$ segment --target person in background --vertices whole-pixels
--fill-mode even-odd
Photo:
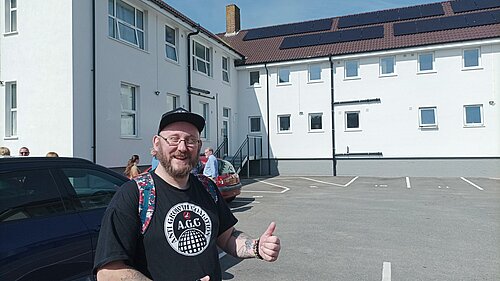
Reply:
[[[0,147],[0,156],[10,156],[10,150],[6,147],[2,147],[4,146]]]
[[[19,151],[19,156],[29,156],[30,152],[28,148],[26,147],[21,147]]]
[[[47,153],[46,156],[47,157],[59,157],[59,155],[55,152],[51,151]]]
[[[155,149],[153,148],[151,148],[151,153],[152,157],[151,164],[151,169],[150,169],[151,171],[156,169],[159,163],[158,158],[157,160],[156,153],[157,153]]]
[[[213,148],[209,147],[205,149],[205,156],[207,157],[207,161],[204,168],[203,173],[206,176],[214,180],[218,177],[218,162],[216,158],[213,154]]]
[[[138,167],[137,166],[139,162],[139,156],[137,155],[132,155],[128,162],[124,172],[125,176],[126,176],[130,179],[131,179],[139,175],[140,173],[140,171]]]

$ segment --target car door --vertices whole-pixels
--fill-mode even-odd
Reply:
[[[18,169],[0,174],[0,280],[75,280],[81,278],[92,265],[92,255],[91,242],[87,228],[69,202],[62,198],[67,198],[65,191],[57,187],[52,171],[48,168],[26,170]]]

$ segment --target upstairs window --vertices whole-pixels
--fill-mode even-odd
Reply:
[[[434,57],[433,53],[425,53],[423,54],[419,54],[418,57],[418,71],[421,72],[430,72],[434,71]]]
[[[464,106],[464,122],[466,127],[474,127],[483,126],[483,114],[482,105],[468,105]]]
[[[6,17],[5,21],[6,25],[6,29],[5,32],[8,33],[16,32],[17,30],[17,0],[6,0],[5,3]]]
[[[249,117],[249,128],[250,128],[249,132],[252,133],[260,133],[261,131],[261,117]]]
[[[144,49],[144,13],[132,6],[120,0],[108,0],[108,20],[109,36],[114,38],[131,44],[141,49]]]
[[[291,115],[281,115],[279,116],[278,117],[278,127],[279,131],[277,132],[291,132]]]
[[[180,107],[180,97],[176,95],[171,94],[167,94],[167,106],[166,111],[170,111],[176,109],[176,108]]]
[[[206,139],[208,138],[209,122],[209,105],[210,104],[201,102],[200,104],[203,118],[205,119],[205,126],[203,130],[200,134],[200,137]]]
[[[6,82],[6,91],[5,110],[6,114],[5,127],[5,137],[17,137],[17,84],[14,82]]]
[[[467,49],[463,51],[463,68],[476,68],[480,67],[480,52],[479,48],[476,48],[472,49]]]
[[[380,59],[380,75],[382,76],[386,76],[395,74],[395,57],[393,56],[389,56],[391,57],[384,57]]]
[[[309,82],[321,81],[321,67],[318,63],[318,65],[310,65],[309,67],[309,71],[308,76]]]
[[[208,76],[212,76],[211,67],[211,50],[203,45],[199,43],[194,41],[193,50],[193,69],[198,72],[202,73]]]
[[[222,78],[225,82],[229,83],[229,58],[227,57],[222,57]]]
[[[137,137],[137,88],[138,87],[122,83],[121,86],[121,137]]]
[[[359,62],[355,60],[351,60],[353,61],[346,61],[345,64],[345,77],[346,79],[353,78],[358,78],[359,76]]]
[[[422,127],[433,128],[437,127],[437,117],[436,112],[437,108],[435,107],[422,107],[424,108],[419,108],[419,126]]]
[[[260,84],[260,72],[258,71],[251,71],[249,74],[250,82],[250,86],[259,86]]]
[[[177,30],[168,26],[165,26],[165,48],[166,56],[167,58],[176,62],[178,61],[177,54],[177,44],[176,46],[177,38]]]
[[[313,113],[309,114],[309,130],[312,131],[321,131],[323,130],[322,125],[322,113]]]
[[[345,112],[345,127],[346,131],[359,130],[360,128],[360,121],[359,117],[360,113],[359,111],[348,111],[350,112]]]
[[[279,68],[278,71],[278,84],[286,84],[290,83],[290,69],[288,68]]]

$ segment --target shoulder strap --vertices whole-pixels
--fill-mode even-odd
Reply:
[[[155,209],[156,197],[156,192],[153,179],[151,173],[146,173],[132,179],[137,183],[139,193],[139,197],[138,212],[142,223],[141,230],[141,234],[145,233],[153,215]]]
[[[202,183],[203,186],[212,197],[212,198],[216,204],[218,202],[218,198],[216,190],[217,188],[216,184],[209,178],[206,176],[202,174],[198,174],[197,176],[198,180]]]

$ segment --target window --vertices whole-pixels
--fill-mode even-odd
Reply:
[[[418,57],[418,71],[421,72],[429,72],[434,70],[433,63],[434,65],[434,57],[433,53],[426,53],[424,54],[419,54]]]
[[[475,48],[473,49],[468,49],[463,51],[463,67],[466,68],[476,68],[480,66],[480,52],[479,48]]]
[[[223,111],[223,117],[228,118],[230,117],[230,108],[225,108],[224,106]]]
[[[359,130],[360,128],[360,121],[359,116],[360,112],[358,111],[354,111],[356,112],[345,112],[345,122],[346,130]]]
[[[312,131],[321,131],[323,130],[322,125],[322,113],[313,113],[309,114],[309,130]]]
[[[206,74],[207,76],[211,76],[211,50],[203,45],[199,43],[194,41],[193,50],[193,69],[196,71]]]
[[[223,81],[230,83],[229,82],[229,58],[227,57],[222,57],[222,77]]]
[[[100,171],[82,168],[69,168],[65,169],[62,169],[70,184],[74,189],[76,193],[76,198],[74,199],[79,201],[75,205],[80,209],[89,209],[102,208],[107,206],[116,191],[121,186],[122,181],[110,175]]]
[[[178,61],[177,56],[177,48],[176,44],[177,40],[177,30],[168,26],[165,26],[165,47],[166,57],[176,62]]]
[[[279,132],[290,132],[291,130],[291,119],[290,121],[291,116],[289,115],[280,115],[282,116],[278,116],[278,124]]]
[[[6,85],[6,98],[5,103],[6,107],[5,114],[6,112],[5,137],[13,137],[17,136],[17,84],[14,82],[7,82]]]
[[[137,87],[125,84],[121,84],[121,136],[128,137],[133,137],[137,136]]]
[[[310,65],[309,68],[309,73],[308,78],[310,82],[315,81],[321,81],[321,70],[322,70],[320,65]]]
[[[391,57],[384,57],[380,59],[380,75],[383,76],[387,75],[391,75],[395,73],[395,57],[393,56],[389,56]]]
[[[260,133],[261,131],[261,118],[259,117],[249,117],[249,121],[250,133]]]
[[[206,125],[202,132],[200,133],[200,137],[203,138],[207,139],[208,137],[209,112],[209,104],[207,103],[199,103],[201,104],[202,116],[204,117]]]
[[[258,71],[251,71],[250,74],[250,86],[259,86],[260,84],[260,72]]]
[[[464,118],[465,126],[469,127],[482,126],[483,126],[482,109],[482,105],[467,105],[465,106],[464,107]]]
[[[6,12],[6,28],[5,32],[8,33],[17,31],[17,0],[6,0],[6,8],[5,6]]]
[[[167,106],[166,110],[168,111],[173,110],[180,107],[179,96],[178,96],[171,94],[167,94]]]
[[[290,83],[290,69],[288,68],[279,68],[278,71],[278,84]]]
[[[345,64],[345,78],[355,78],[359,77],[359,62],[355,60],[351,61],[346,61]]]
[[[436,107],[426,107],[422,108],[419,108],[419,123],[420,127],[437,127]]]
[[[120,0],[108,0],[108,20],[109,36],[129,43],[142,49],[144,49],[144,13],[130,5]]]

